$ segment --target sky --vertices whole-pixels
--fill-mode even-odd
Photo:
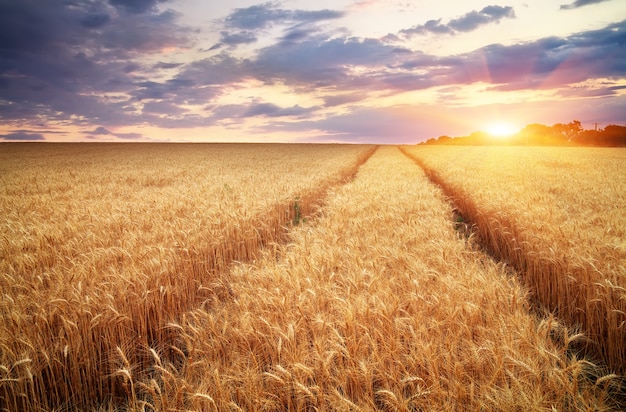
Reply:
[[[315,0],[254,1],[243,0],[0,0],[0,141],[173,142],[317,142],[396,144],[415,143],[443,135],[462,136],[503,123],[516,131],[531,123],[552,124],[580,120],[586,129],[626,123],[626,1],[622,0]]]

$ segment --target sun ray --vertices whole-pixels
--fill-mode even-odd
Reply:
[[[505,138],[510,136],[516,133],[519,129],[513,124],[509,122],[502,121],[500,122],[494,122],[489,124],[486,128],[486,132],[495,137],[501,138]]]

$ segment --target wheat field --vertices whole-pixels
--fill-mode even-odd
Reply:
[[[626,152],[622,149],[597,148],[511,147],[458,147],[444,148],[419,146],[403,149],[425,168],[434,181],[438,182],[453,199],[461,213],[476,224],[479,235],[490,251],[519,269],[537,305],[584,332],[586,337],[581,349],[622,376],[626,371],[626,216],[623,209],[626,204]]]
[[[0,388],[0,405],[13,405],[10,410],[49,410],[68,404],[82,404],[127,395],[118,380],[116,353],[124,350],[127,361],[140,366],[147,362],[144,349],[154,344],[166,346],[171,337],[164,325],[217,294],[228,293],[211,285],[233,260],[251,260],[262,245],[279,241],[294,218],[310,211],[328,187],[349,178],[373,148],[362,146],[319,146],[313,151],[304,146],[286,145],[50,145],[3,145],[0,154],[0,198],[2,257],[0,264],[1,313],[0,333],[2,380]]]
[[[0,410],[196,411],[229,410],[407,411],[434,410],[610,410],[615,407],[613,376],[573,351],[586,337],[553,315],[538,316],[519,275],[506,264],[496,262],[477,247],[475,239],[456,230],[454,210],[447,197],[410,158],[394,147],[320,145],[13,145],[0,148],[0,209],[3,216],[0,268]]]

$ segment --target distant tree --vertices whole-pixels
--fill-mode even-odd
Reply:
[[[552,127],[536,123],[534,124],[530,124],[520,131],[518,135],[522,143],[532,145],[546,145],[559,144],[563,139],[561,134]]]
[[[466,137],[466,144],[473,145],[480,145],[493,144],[494,140],[490,134],[483,131],[477,131],[470,134],[470,136]]]
[[[553,130],[554,130],[555,134],[560,134],[569,142],[575,141],[575,140],[579,135],[584,130],[580,121],[574,119],[571,123],[565,124],[558,123],[552,126]]]
[[[599,134],[600,144],[604,146],[626,146],[626,126],[612,125],[607,125]]]
[[[600,141],[601,141],[600,137],[601,133],[596,130],[583,130],[577,137],[575,143],[583,145],[599,145]]]
[[[579,120],[574,120],[566,124],[558,123],[551,126],[536,123],[527,125],[517,134],[506,139],[498,139],[483,131],[474,132],[467,136],[457,137],[441,136],[429,139],[423,144],[448,145],[569,145],[573,144],[599,146],[626,146],[626,126],[610,125],[601,130],[585,130]]]
[[[444,136],[440,136],[437,140],[437,144],[450,144],[452,140],[452,138],[448,136],[442,135]]]

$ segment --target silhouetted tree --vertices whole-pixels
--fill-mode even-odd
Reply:
[[[448,136],[442,135],[444,136],[440,136],[437,140],[437,144],[450,144],[452,140],[452,138]]]
[[[522,129],[518,135],[522,143],[533,145],[546,145],[563,144],[564,138],[560,131],[552,127],[541,124],[535,124],[528,124],[524,129]]]
[[[604,146],[626,146],[626,127],[617,125],[608,125],[601,131],[599,137],[600,141],[599,143]]]
[[[552,126],[555,132],[560,134],[569,142],[574,141],[579,134],[584,130],[580,121],[574,119],[571,123],[565,124],[558,123]]]
[[[574,120],[567,124],[558,123],[551,126],[540,124],[529,124],[517,134],[507,139],[498,139],[483,131],[472,132],[469,136],[459,137],[441,136],[437,139],[431,138],[425,144],[448,145],[568,145],[615,146],[626,146],[626,126],[610,125],[601,130],[584,130],[579,120]]]

